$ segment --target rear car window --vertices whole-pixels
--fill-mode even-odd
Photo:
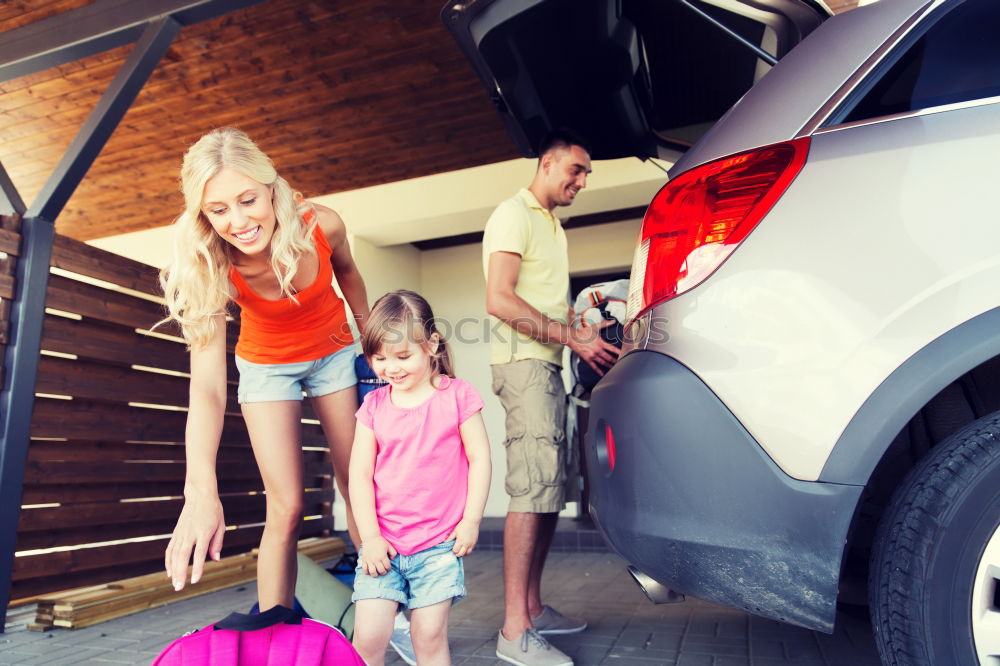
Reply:
[[[930,25],[876,81],[855,107],[841,122],[857,121],[949,104],[1000,96],[1000,40],[996,31],[1000,25],[1000,3],[996,0],[967,0],[946,6],[938,16],[929,18]]]
[[[601,159],[633,155],[654,156],[660,142],[683,148],[691,145],[769,69],[751,50],[689,8],[672,0],[553,0],[526,2],[527,7],[502,20],[502,28],[485,30],[476,45],[503,96],[502,102],[522,124],[525,135],[535,145],[549,127],[568,125],[591,139],[593,155]],[[697,7],[745,39],[769,52],[780,42],[773,29],[736,12],[743,6],[731,2],[733,12],[701,0],[690,0]],[[475,21],[470,30],[476,35]]]
[[[652,130],[664,141],[689,147],[748,90],[769,68],[744,46],[679,3],[660,0],[622,0],[622,14],[638,28],[648,79],[646,88],[647,118]],[[694,1],[700,9],[750,42],[759,45],[766,43],[763,24],[713,5]]]

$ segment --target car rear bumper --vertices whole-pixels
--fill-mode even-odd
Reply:
[[[656,352],[638,351],[627,355],[602,379],[592,395],[586,449],[591,514],[610,545],[639,570],[676,591],[785,622],[828,632],[833,630],[840,567],[848,530],[862,489],[858,486],[799,481],[781,471],[711,390],[695,374],[674,359]],[[608,468],[607,425],[615,442],[615,469]]]

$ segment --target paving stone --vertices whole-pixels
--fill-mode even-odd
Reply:
[[[677,604],[656,606],[648,602],[625,571],[624,563],[611,553],[553,553],[547,565],[543,585],[544,600],[565,613],[585,617],[591,627],[581,634],[552,636],[552,643],[575,657],[578,666],[702,666],[741,666],[751,661],[753,666],[879,666],[868,622],[854,615],[840,615],[833,635],[821,634],[760,618],[693,599]],[[0,665],[25,666],[83,662],[57,661],[85,651],[87,663],[147,666],[155,655],[178,635],[221,619],[233,611],[247,612],[256,599],[256,586],[248,584],[74,631],[61,629],[40,633],[13,628],[0,637]],[[449,635],[454,663],[475,666],[496,666],[504,663],[495,657],[495,636],[503,621],[502,588],[502,551],[476,551],[466,559],[466,583],[470,596],[452,609]],[[385,664],[395,666],[405,663],[390,648]]]
[[[85,648],[79,648],[75,646],[63,645],[52,645],[50,650],[46,650],[43,654],[35,655],[29,660],[24,661],[25,666],[32,666],[46,664],[65,664],[74,663],[71,659],[75,658],[77,663],[85,663],[85,659],[80,658],[84,655],[98,655],[101,651],[95,651]]]
[[[639,660],[657,660],[661,663],[674,663],[680,655],[677,651],[650,649],[645,649],[631,645],[618,643],[608,654],[608,658],[614,657],[617,659],[631,658]]]
[[[38,664],[37,660],[40,656],[38,653],[24,652],[17,650],[6,650],[0,657],[0,665],[5,666],[28,666],[32,664]]]
[[[498,659],[495,656],[492,658],[480,656],[469,656],[460,661],[454,662],[459,666],[503,666],[508,663]]]
[[[481,635],[476,637],[462,638],[457,638],[453,636],[449,636],[449,644],[453,659],[458,655],[469,656],[475,654],[481,648],[491,641],[485,640]]]
[[[84,664],[92,663],[95,659],[103,654],[101,650],[85,649],[70,649],[58,655],[51,655],[52,658],[39,662],[45,666],[77,666]]]
[[[716,656],[713,666],[755,666],[747,657],[736,657]]]
[[[606,664],[618,666],[629,666],[633,664],[637,666],[651,666],[654,664],[661,666],[672,666],[677,663],[676,658],[667,658],[658,656],[648,658],[640,656],[624,655],[613,653],[608,655],[602,664]]]
[[[595,648],[609,648],[616,644],[618,639],[618,635],[592,635],[588,630],[571,638],[563,637],[548,637],[554,638],[564,644],[568,642],[582,647]]]
[[[798,661],[812,660],[817,659],[822,660],[823,656],[814,640],[811,636],[809,640],[789,641],[783,641],[787,658]]]
[[[603,663],[609,654],[609,649],[587,646],[581,646],[577,649],[573,650],[563,650],[566,654],[572,657],[576,666],[588,666],[592,665],[596,666]]]
[[[739,638],[745,640],[748,635],[748,628],[745,616],[732,619],[728,619],[718,622],[717,627],[717,636],[725,638]]]
[[[654,630],[650,634],[646,641],[646,647],[661,650],[665,650],[680,651],[683,644],[687,643],[684,637],[683,633],[667,632]]]
[[[688,639],[683,642],[681,651],[686,654],[704,654],[722,656],[728,656],[749,657],[749,649],[745,642],[738,644],[724,644],[720,642],[704,641],[696,641]]]
[[[47,644],[31,643],[23,645],[17,645],[6,647],[0,652],[0,657],[9,653],[14,653],[20,655],[26,655],[39,656],[60,648],[60,644],[55,641],[51,641]]]

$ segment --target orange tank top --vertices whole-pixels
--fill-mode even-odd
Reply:
[[[313,361],[333,353],[353,343],[353,339],[347,320],[345,305],[332,286],[333,275],[331,261],[332,249],[318,224],[314,230],[314,242],[319,261],[319,270],[316,278],[312,284],[295,294],[298,303],[287,297],[276,300],[265,299],[252,290],[240,273],[232,266],[230,270],[230,278],[237,290],[235,301],[241,308],[241,327],[235,351],[238,356],[253,363],[271,364]]]

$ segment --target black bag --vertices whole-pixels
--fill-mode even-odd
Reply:
[[[358,380],[357,389],[358,401],[359,405],[363,403],[365,395],[387,384],[387,382],[377,377],[363,354],[358,354],[355,360],[355,372]]]
[[[600,331],[601,338],[621,349],[624,337],[624,323],[629,282],[626,278],[618,280],[596,283],[584,288],[576,297],[573,308],[574,312],[573,327],[579,327],[584,325],[595,326],[609,320],[616,322]],[[589,365],[573,353],[570,364],[577,380],[573,393],[578,396],[588,395],[601,377]]]
[[[600,330],[600,336],[606,341],[621,349],[624,339],[624,325],[607,309],[607,302],[601,302],[594,306],[599,310],[604,321],[613,321],[614,323]],[[577,384],[582,390],[584,394],[589,394],[601,377],[591,366],[574,353],[572,359],[573,368],[577,378]]]

